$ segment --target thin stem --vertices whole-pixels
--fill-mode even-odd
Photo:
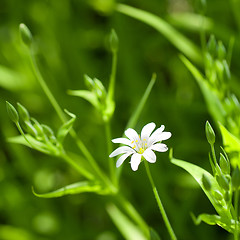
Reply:
[[[215,151],[213,144],[211,144],[211,150],[214,162],[215,165],[217,165],[217,163]]]
[[[121,204],[122,207],[126,212],[132,219],[134,221],[138,224],[146,236],[149,238],[149,228],[148,226],[144,220],[137,211],[132,204],[119,193],[116,196],[117,201]]]
[[[238,234],[239,236],[238,231],[238,207],[239,195],[239,191],[240,190],[236,189],[234,197],[234,201],[235,215],[235,223],[234,236],[234,240],[238,240]]]
[[[159,208],[160,212],[161,213],[166,226],[170,236],[172,240],[177,240],[176,236],[172,228],[168,218],[165,211],[159,195],[156,187],[151,174],[147,161],[144,160],[145,165],[147,174],[151,184],[153,192]]]
[[[38,81],[49,100],[62,122],[66,122],[66,118],[62,109],[61,108],[53,95],[45,82],[39,70],[35,57],[33,53],[33,49],[30,49],[30,58],[32,66],[34,73],[35,74]],[[111,182],[108,179],[103,173],[95,160],[87,149],[83,143],[77,136],[76,132],[73,130],[71,131],[70,132],[71,136],[76,140],[77,145],[91,165],[96,172],[99,176],[106,184],[111,190],[115,192],[115,190],[112,186]]]
[[[111,133],[110,122],[105,122],[105,129],[107,145],[107,151],[108,157],[107,155],[109,166],[110,177],[114,184],[115,186],[116,184],[116,173],[114,165],[114,163],[113,159],[109,158],[109,156],[111,153],[113,149],[112,148],[111,137]]]
[[[45,82],[39,70],[36,60],[34,53],[33,55],[33,50],[30,50],[30,58],[32,66],[32,68],[37,79],[43,90],[53,107],[57,113],[62,122],[65,122],[66,120],[65,114],[64,113],[53,95]]]
[[[94,176],[89,172],[85,169],[83,168],[79,165],[71,158],[65,153],[63,153],[59,156],[62,158],[68,163],[81,174],[85,177],[90,180],[93,180],[94,178]]]
[[[108,93],[108,98],[109,100],[113,100],[114,98],[115,82],[116,78],[117,62],[117,51],[113,51],[112,65],[111,70],[110,80],[109,84]]]

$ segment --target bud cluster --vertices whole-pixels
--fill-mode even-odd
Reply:
[[[216,182],[219,186],[221,190],[216,190],[215,188],[211,188],[213,184],[210,179],[207,175],[202,175],[202,182],[204,189],[210,193],[215,201],[219,206],[223,205],[221,201],[225,201],[227,203],[227,207],[230,209],[232,205],[232,198],[234,191],[238,191],[240,186],[240,172],[237,166],[231,173],[231,168],[229,159],[226,153],[222,147],[222,153],[220,153],[219,161],[216,160],[214,145],[215,141],[215,134],[209,122],[207,120],[205,131],[206,129],[206,134],[208,142],[211,146],[211,150],[212,152],[209,156],[209,158],[212,168],[214,174],[214,178]]]
[[[17,110],[13,105],[6,101],[7,111],[11,119],[17,126],[22,135],[24,143],[35,149],[48,154],[57,156],[60,155],[63,149],[62,144],[63,140],[71,129],[76,117],[72,114],[66,111],[66,113],[72,118],[68,122],[64,123],[59,129],[56,135],[52,129],[48,126],[44,124],[40,124],[35,118],[31,117],[28,111],[24,106],[17,102]]]

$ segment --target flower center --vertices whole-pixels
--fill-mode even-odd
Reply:
[[[139,139],[136,140],[131,142],[132,146],[133,149],[140,154],[143,154],[144,152],[148,147],[147,143],[147,139],[143,138],[145,139],[141,139],[139,135]]]

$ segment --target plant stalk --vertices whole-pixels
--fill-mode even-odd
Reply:
[[[152,187],[153,192],[159,208],[160,212],[161,213],[166,226],[170,236],[172,240],[177,240],[176,236],[173,230],[166,213],[162,203],[156,187],[150,171],[149,166],[146,160],[144,160],[146,171]]]

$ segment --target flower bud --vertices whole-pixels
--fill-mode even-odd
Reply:
[[[226,191],[230,190],[229,189],[229,182],[227,178],[226,178],[223,174],[219,176],[218,174],[216,178],[218,183],[220,187],[224,189]]]
[[[110,47],[112,52],[116,52],[118,49],[119,42],[118,37],[114,29],[111,30],[110,41]]]
[[[99,80],[95,78],[94,79],[94,89],[97,96],[101,101],[104,100],[105,100],[106,96],[106,92],[105,88],[100,80]]]
[[[214,131],[211,126],[209,122],[207,120],[205,127],[205,129],[207,140],[211,146],[212,145],[215,143],[215,135]]]
[[[207,48],[210,54],[213,56],[215,55],[217,43],[214,35],[211,35],[209,40],[207,44]]]
[[[234,169],[232,177],[232,185],[234,190],[238,190],[240,185],[240,174],[238,166]]]
[[[211,184],[212,186],[211,182],[208,177],[204,174],[202,176],[202,181],[204,188],[208,191],[212,190],[211,189]]]
[[[84,77],[85,84],[90,91],[92,91],[92,90],[94,87],[94,82],[89,76],[85,74]]]
[[[219,40],[217,50],[218,58],[219,60],[223,60],[225,58],[226,54],[226,50],[221,40],[220,42]]]
[[[230,166],[229,162],[221,152],[220,154],[220,161],[219,159],[220,167],[221,169],[224,174],[230,174]]]
[[[19,26],[19,28],[20,36],[24,44],[29,47],[31,46],[33,39],[32,35],[29,29],[25,24],[21,23]]]
[[[21,119],[24,121],[30,121],[30,116],[27,110],[24,106],[19,103],[17,103],[18,107],[18,111]]]
[[[17,111],[13,105],[6,101],[6,104],[7,112],[10,118],[15,124],[18,123],[19,119],[19,116]]]
[[[226,60],[223,60],[224,74],[224,78],[229,81],[231,79],[231,75],[230,70],[228,64]]]
[[[217,190],[215,190],[214,189],[213,194],[216,200],[221,201],[223,198],[223,196],[221,192]]]

